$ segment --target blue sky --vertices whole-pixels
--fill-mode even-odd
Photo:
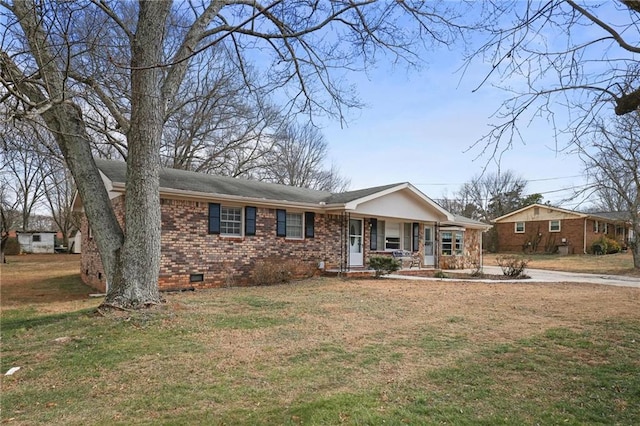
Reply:
[[[492,86],[490,81],[474,92],[487,73],[490,65],[477,62],[462,75],[459,70],[463,63],[460,45],[423,52],[427,64],[423,69],[408,71],[402,67],[392,68],[381,58],[378,68],[365,73],[350,73],[347,78],[354,84],[365,107],[349,115],[345,127],[335,121],[322,121],[323,133],[330,147],[329,159],[340,168],[341,173],[351,179],[351,189],[408,181],[433,198],[440,198],[445,194],[451,196],[464,183],[486,170],[490,172],[498,172],[498,164],[489,153],[483,155],[481,146],[471,147],[490,131],[490,124],[498,122],[493,116],[510,94]],[[568,199],[586,183],[581,160],[577,156],[562,152],[568,140],[556,139],[552,126],[543,116],[530,121],[522,120],[518,127],[524,142],[515,142],[512,148],[501,154],[500,170],[511,170],[529,182],[526,193],[542,193],[545,201],[568,208],[588,207],[588,203]],[[589,40],[602,35],[600,30],[591,25],[574,29],[573,36]],[[566,39],[545,31],[535,33],[542,44],[566,43]],[[568,111],[564,105],[552,105],[558,127],[566,126]],[[615,9],[606,3],[600,13],[614,21]],[[514,80],[506,83],[521,88],[525,81]],[[596,56],[602,53],[605,45],[595,45]]]
[[[351,81],[356,84],[360,97],[366,106],[350,115],[347,125],[342,128],[337,122],[326,122],[323,132],[330,148],[330,158],[351,181],[351,189],[408,181],[432,198],[439,198],[446,193],[450,196],[464,183],[481,173],[486,166],[488,171],[495,172],[499,168],[489,154],[482,154],[480,147],[470,147],[489,131],[489,124],[496,121],[490,118],[507,96],[504,91],[487,85],[472,93],[485,74],[479,67],[463,76],[457,71],[463,61],[458,53],[441,49],[430,53],[429,65],[418,72],[382,67],[366,75],[362,73],[351,76]],[[571,194],[571,190],[560,190],[584,184],[582,165],[578,157],[558,152],[553,132],[548,122],[540,117],[529,125],[524,124],[520,129],[524,137],[524,144],[517,143],[502,155],[500,165],[502,170],[511,169],[528,181],[528,193],[542,192],[545,200],[557,205]],[[563,203],[567,207],[575,207],[576,201]]]

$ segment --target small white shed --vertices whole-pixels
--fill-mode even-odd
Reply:
[[[24,232],[18,232],[17,234],[21,252],[24,253],[54,253],[55,238],[56,232],[52,231],[26,231]]]

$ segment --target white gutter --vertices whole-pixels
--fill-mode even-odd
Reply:
[[[586,240],[587,226],[587,219],[585,216],[584,220],[584,224],[583,239],[583,254],[587,254],[587,250],[586,246],[587,246]]]

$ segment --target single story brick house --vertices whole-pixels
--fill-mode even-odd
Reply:
[[[610,212],[584,213],[541,204],[533,204],[499,217],[493,221],[498,237],[498,249],[502,252],[517,252],[526,251],[530,252],[553,253],[557,251],[563,254],[585,254],[589,252],[592,244],[603,236],[616,240],[625,247],[633,235],[632,227],[625,214],[620,212]]]
[[[242,179],[164,168],[160,172],[161,225],[161,262],[159,285],[162,290],[199,288],[250,284],[252,271],[257,262],[292,260],[315,270],[353,271],[367,268],[368,259],[375,255],[388,255],[397,250],[407,250],[419,255],[423,267],[438,268],[467,267],[481,263],[481,235],[490,225],[451,214],[409,183],[400,183],[341,193],[335,193]],[[85,283],[102,291],[107,287],[96,245],[85,218],[81,226],[82,244],[81,276]],[[126,163],[117,161],[95,160],[118,215],[122,220],[124,208]],[[82,212],[82,201],[77,196],[73,208]]]

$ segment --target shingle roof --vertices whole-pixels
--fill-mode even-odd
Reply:
[[[378,193],[397,186],[402,184],[390,184],[387,185],[357,190],[340,193],[333,194],[324,201],[328,204],[339,204],[346,203]]]
[[[629,213],[625,212],[613,212],[604,211],[600,212],[594,212],[588,213],[589,216],[600,217],[608,220],[617,221],[629,221],[630,217]]]
[[[187,191],[205,194],[235,196],[267,200],[317,204],[323,202],[327,204],[342,204],[397,186],[397,184],[383,186],[333,194],[329,192],[251,180],[199,173],[167,168],[162,168],[160,172],[160,188],[165,189]],[[119,161],[96,159],[97,166],[112,182],[125,183],[126,179],[126,163]]]
[[[445,222],[445,225],[450,224],[464,225],[472,227],[485,228],[490,229],[491,225],[480,221],[463,216],[462,215],[454,214],[454,222]]]

